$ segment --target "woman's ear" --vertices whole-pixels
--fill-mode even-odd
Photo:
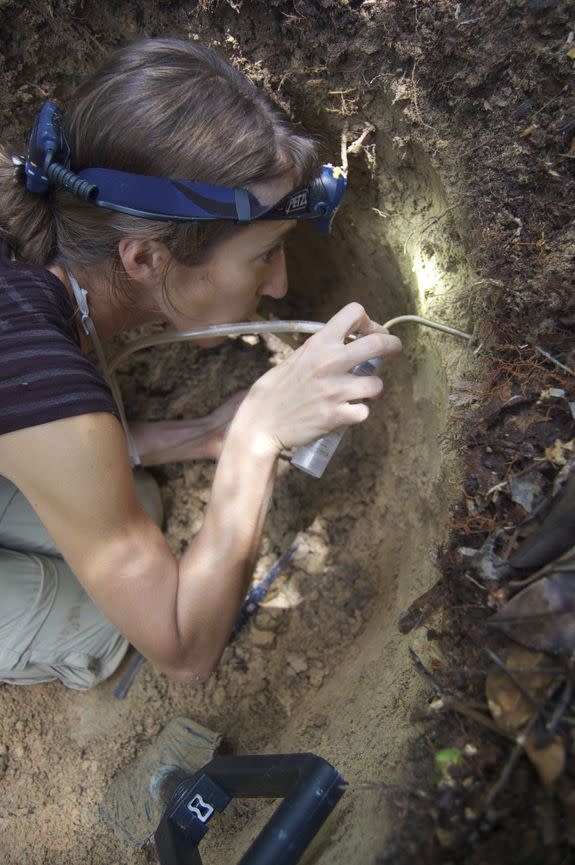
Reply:
[[[157,241],[134,238],[122,238],[119,242],[118,249],[119,255],[126,273],[131,280],[148,288],[154,288],[162,282],[169,260],[169,252],[165,245]]]

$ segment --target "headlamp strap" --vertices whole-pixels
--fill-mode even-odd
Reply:
[[[246,189],[221,186],[194,181],[141,175],[105,168],[87,168],[76,174],[70,170],[70,148],[64,134],[62,112],[55,102],[45,102],[34,123],[23,168],[15,161],[15,177],[21,178],[23,169],[27,189],[34,194],[45,194],[50,187],[62,187],[78,198],[92,202],[98,206],[141,218],[164,221],[201,222],[208,220],[230,220],[241,224],[258,220],[311,219],[320,231],[327,234],[346,187],[345,171],[328,164],[323,166],[320,173],[306,186],[296,188],[275,204],[263,205]]]
[[[239,222],[250,221],[252,217],[252,212],[249,194],[246,189],[240,188],[235,188],[234,190],[236,210],[238,219]]]

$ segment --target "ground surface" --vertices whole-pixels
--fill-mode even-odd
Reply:
[[[329,834],[314,852],[315,861],[366,863],[387,861],[564,863],[573,857],[573,715],[567,658],[572,649],[572,593],[562,584],[558,617],[531,620],[514,632],[518,644],[482,625],[538,569],[532,564],[508,574],[493,569],[516,551],[525,519],[569,471],[573,457],[574,350],[573,231],[575,100],[572,77],[575,21],[572,4],[550,0],[485,0],[478,2],[289,0],[185,3],[1,2],[2,43],[2,115],[4,134],[19,152],[39,101],[64,94],[109,49],[139,35],[198,35],[228,55],[325,139],[328,158],[338,161],[343,128],[349,127],[350,189],[331,242],[301,238],[292,249],[292,293],[280,316],[322,319],[355,296],[380,320],[419,310],[474,333],[471,351],[452,338],[404,330],[405,356],[385,377],[386,397],[367,427],[348,437],[325,478],[316,486],[283,462],[258,565],[258,577],[295,541],[299,549],[265,608],[226,652],[218,675],[196,692],[171,684],[145,665],[123,702],[112,696],[118,677],[83,696],[54,684],[28,689],[0,687],[0,834],[3,865],[156,862],[152,847],[135,852],[110,833],[98,818],[97,805],[114,773],[150,743],[169,719],[183,713],[223,733],[236,753],[311,750],[331,760],[351,783]],[[120,377],[132,414],[150,417],[200,415],[255,378],[290,348],[270,338],[238,341],[205,352],[187,344],[140,353],[122,367]],[[199,524],[214,470],[211,463],[169,466],[156,473],[165,492],[168,542],[180,553]],[[225,822],[227,842],[213,840],[210,861],[237,861],[260,809],[242,803]],[[505,660],[515,679],[537,666],[518,685],[494,673]],[[513,740],[526,727],[541,740],[517,747]],[[432,777],[437,754],[453,766]],[[539,614],[547,599],[536,595],[528,612]]]

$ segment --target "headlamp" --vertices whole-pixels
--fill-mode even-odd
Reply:
[[[45,193],[51,187],[62,186],[77,197],[108,209],[146,219],[163,221],[196,222],[219,220],[248,223],[258,220],[275,220],[302,219],[311,220],[320,231],[327,234],[346,188],[345,171],[329,164],[323,165],[318,175],[308,185],[295,188],[274,205],[262,205],[252,193],[243,188],[233,188],[182,179],[173,179],[137,174],[105,168],[87,168],[75,174],[69,170],[70,152],[63,132],[60,108],[55,103],[47,102],[43,106],[35,122],[30,138],[25,165],[26,185],[29,191],[39,194]]]

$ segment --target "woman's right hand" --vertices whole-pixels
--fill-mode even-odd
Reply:
[[[355,376],[350,371],[358,364],[377,357],[388,358],[401,352],[401,342],[368,317],[363,307],[355,302],[347,305],[332,317],[321,330],[312,336],[285,361],[262,376],[252,387],[239,409],[232,425],[245,424],[253,443],[259,451],[279,454],[282,450],[306,444],[338,427],[360,423],[369,416],[369,406],[364,402],[377,398],[381,393],[383,385],[379,376]],[[363,337],[346,344],[346,339],[355,332]]]

